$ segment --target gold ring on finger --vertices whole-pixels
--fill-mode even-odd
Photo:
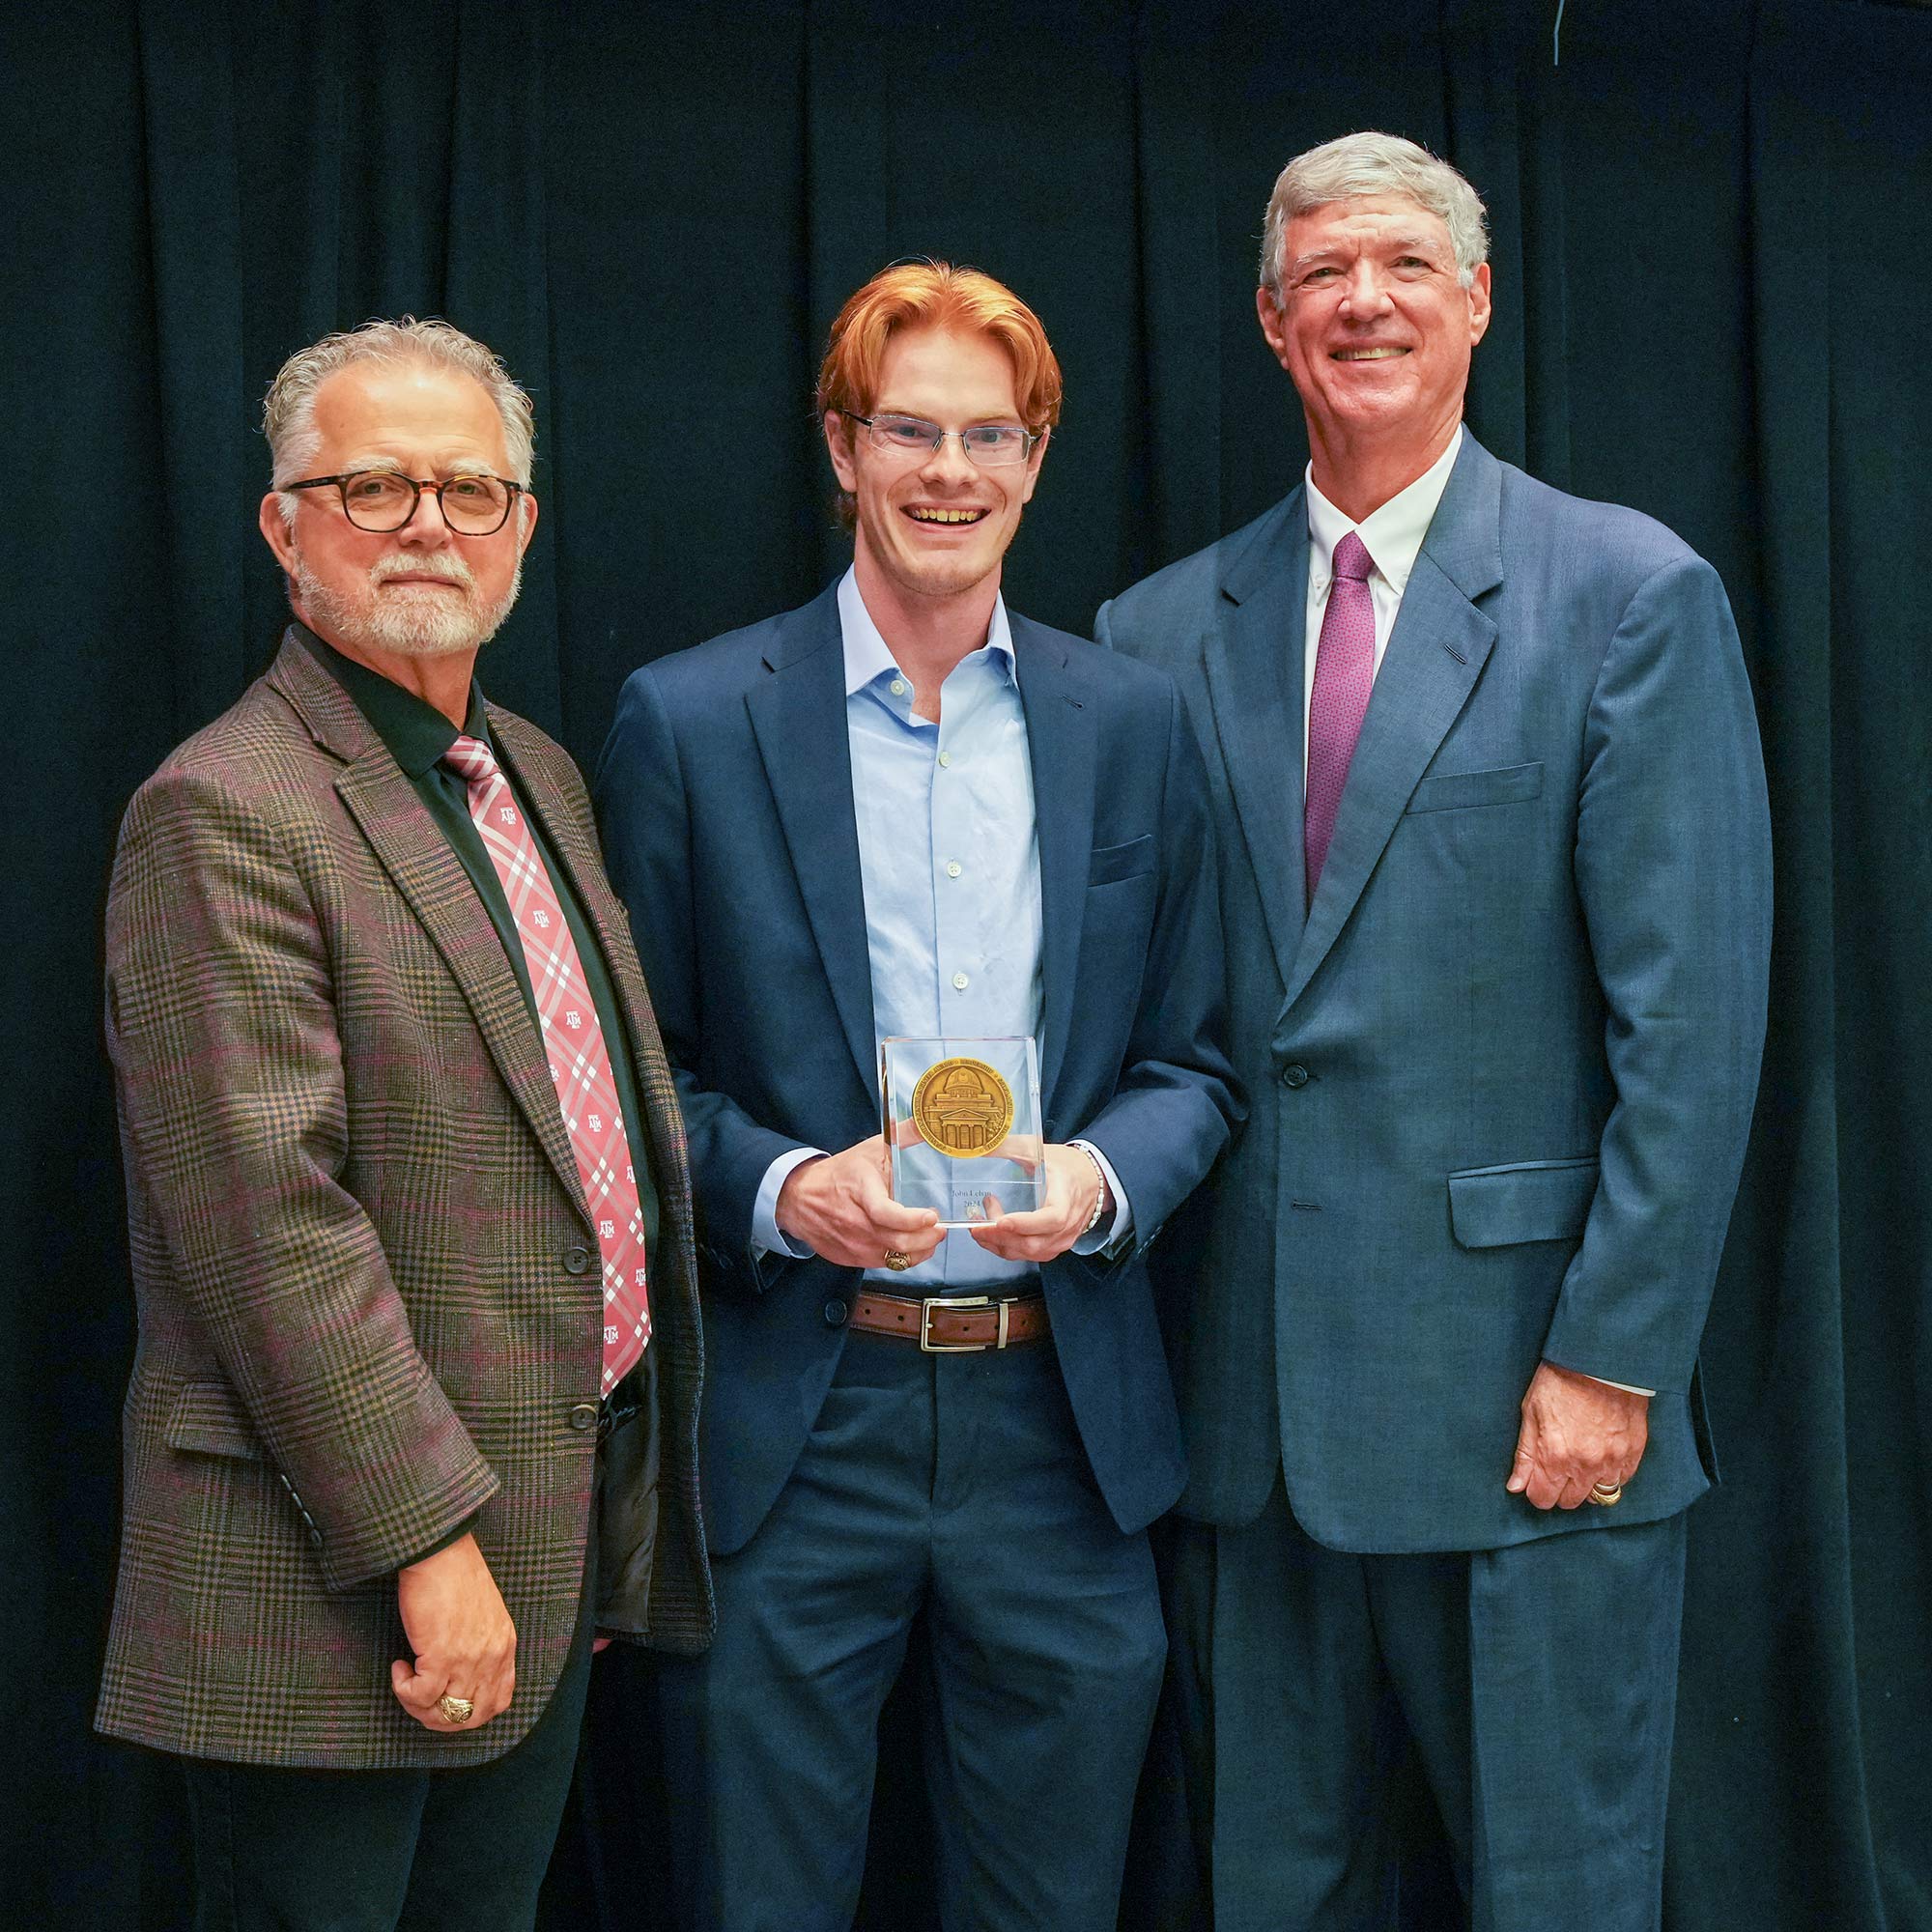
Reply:
[[[1606,1483],[1599,1482],[1592,1485],[1588,1497],[1589,1502],[1605,1507],[1613,1506],[1621,1500],[1623,1493],[1622,1483]]]
[[[895,1272],[905,1271],[914,1265],[912,1258],[906,1251],[895,1247],[886,1249],[884,1253],[884,1264],[890,1269]]]
[[[445,1694],[438,1700],[437,1709],[447,1721],[456,1725],[466,1724],[473,1717],[474,1705],[473,1700],[450,1694]]]

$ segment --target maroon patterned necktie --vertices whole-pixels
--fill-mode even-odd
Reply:
[[[1309,711],[1307,778],[1304,817],[1306,896],[1311,904],[1325,860],[1350,763],[1369,700],[1374,679],[1375,619],[1368,579],[1374,563],[1359,536],[1350,530],[1334,547],[1332,582],[1321,628]]]
[[[598,1238],[603,1265],[604,1302],[602,1391],[607,1394],[640,1358],[650,1333],[644,1227],[632,1157],[606,1043],[575,943],[532,834],[491,750],[478,740],[460,735],[444,759],[467,782],[469,810],[510,905],[536,1004],[550,1071]]]

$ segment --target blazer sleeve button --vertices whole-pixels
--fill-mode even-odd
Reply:
[[[562,1264],[566,1271],[575,1276],[581,1276],[587,1272],[591,1264],[591,1256],[588,1248],[580,1243],[566,1247],[561,1254]]]

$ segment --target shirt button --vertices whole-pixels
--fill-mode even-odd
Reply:
[[[938,756],[938,764],[943,767],[950,767],[951,761],[951,755],[949,752],[941,752]]]
[[[962,874],[962,867],[958,862],[953,861],[947,864],[946,870],[949,877],[957,878]]]
[[[965,990],[969,984],[969,978],[965,973],[959,972],[952,976],[952,986],[958,990]]]
[[[891,683],[890,690],[894,696],[903,696],[907,688],[903,679],[895,678]]]

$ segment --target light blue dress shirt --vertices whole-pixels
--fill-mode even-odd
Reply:
[[[997,598],[985,644],[963,658],[943,683],[938,724],[914,715],[915,695],[865,605],[850,569],[837,589],[844,653],[847,724],[876,1037],[1039,1036],[1041,1009],[1041,916],[1035,802],[1027,733],[1006,606]],[[978,1245],[966,1229],[950,1230],[930,1260],[903,1272],[867,1271],[895,1289],[929,1293],[1002,1285],[1037,1276],[1037,1264],[1008,1262]],[[764,1250],[803,1256],[775,1224],[777,1197],[791,1169],[823,1151],[801,1148],[781,1156],[768,1169],[754,1205],[753,1240]],[[1117,1207],[1112,1221],[1075,1243],[1082,1254],[1112,1246],[1131,1229],[1130,1211],[1117,1177],[1096,1148],[1078,1142],[1099,1160]]]

